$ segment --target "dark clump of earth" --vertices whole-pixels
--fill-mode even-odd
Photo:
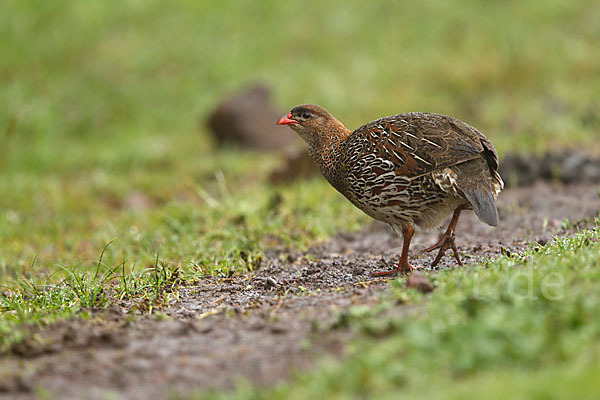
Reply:
[[[514,153],[510,153],[504,156],[500,164],[500,173],[507,186],[527,186],[532,184],[537,181],[542,180],[566,183],[567,184],[587,182],[590,183],[600,183],[600,157],[589,155],[584,151],[566,150],[557,152],[548,152],[539,156]]]
[[[131,318],[132,306],[125,302],[117,302],[110,309],[93,311],[91,319],[73,319],[30,329],[27,337],[2,356],[0,372],[0,395],[9,398],[34,398],[38,386],[55,398],[104,398],[108,396],[134,399],[163,398],[169,395],[207,389],[232,389],[241,378],[257,385],[273,385],[286,379],[291,371],[307,369],[322,354],[340,355],[352,332],[331,328],[338,326],[340,315],[354,305],[375,305],[387,295],[391,280],[370,277],[372,271],[390,269],[396,264],[403,243],[384,225],[374,222],[357,232],[343,233],[304,252],[285,246],[265,249],[266,258],[258,270],[246,275],[226,278],[212,276],[176,289],[167,307],[161,310],[167,317],[141,315]],[[494,229],[478,221],[472,213],[464,213],[457,227],[456,242],[465,266],[459,267],[449,252],[437,268],[473,268],[469,264],[523,251],[533,243],[541,247],[554,240],[555,235],[565,235],[592,224],[600,208],[600,199],[594,187],[587,184],[564,185],[539,182],[534,185],[505,190],[499,198],[500,224]],[[420,250],[435,242],[440,231],[416,233],[410,255],[412,265],[428,270],[435,253],[420,254]],[[417,272],[404,285],[426,293],[436,289],[426,276]]]
[[[265,85],[255,84],[224,99],[208,117],[208,127],[219,145],[227,144],[255,150],[270,151],[283,149],[299,142],[296,135],[286,134],[275,123],[284,114],[272,104],[270,91]]]

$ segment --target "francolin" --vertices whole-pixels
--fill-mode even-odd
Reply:
[[[449,116],[418,112],[400,114],[379,119],[366,124],[352,132],[322,107],[308,104],[295,107],[285,116],[278,120],[277,125],[288,125],[307,142],[309,153],[329,183],[361,210],[373,218],[388,224],[403,237],[403,246],[398,266],[390,271],[374,272],[379,276],[391,275],[416,269],[408,263],[408,252],[415,225],[426,230],[439,227],[447,216],[453,214],[448,227],[436,244],[423,251],[440,249],[431,266],[436,266],[446,251],[451,248],[458,263],[462,266],[453,235],[462,210],[473,210],[480,220],[491,226],[498,225],[498,213],[495,201],[504,184],[498,172],[498,154],[489,139],[472,126]]]

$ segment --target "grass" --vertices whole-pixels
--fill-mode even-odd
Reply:
[[[501,151],[539,152],[548,149],[575,146],[598,152],[600,72],[600,3],[590,0],[572,3],[549,1],[371,2],[343,1],[286,3],[278,1],[182,1],[175,4],[157,1],[109,0],[94,4],[72,0],[56,4],[40,0],[5,0],[0,6],[0,267],[0,349],[7,349],[29,326],[80,315],[126,296],[147,308],[160,309],[162,288],[206,274],[243,273],[259,260],[264,249],[276,244],[304,247],[341,230],[355,229],[368,220],[319,179],[276,188],[268,183],[267,174],[279,161],[277,155],[254,153],[234,148],[217,148],[205,126],[205,118],[222,97],[256,80],[269,84],[282,111],[304,102],[321,103],[352,128],[380,116],[415,110],[446,113],[470,122],[488,135]],[[462,305],[443,298],[446,285],[473,285],[475,271],[492,286],[502,280],[513,260],[504,260],[485,268],[438,274],[439,287],[427,304],[433,316]],[[482,375],[471,373],[455,385],[449,377],[431,386],[434,391],[446,383],[448,393],[460,394],[492,382],[505,382],[521,375],[504,365],[521,365],[522,359],[510,360],[497,356]],[[524,374],[534,381],[547,381],[548,391],[558,384],[551,378],[568,370],[567,377],[577,383],[589,373],[574,367],[575,357],[561,359],[554,355],[552,367]],[[490,300],[476,306],[492,310],[501,325],[516,315],[531,316],[535,310],[493,298],[503,292],[488,286]],[[589,295],[594,283],[567,263],[584,254],[581,265],[588,269],[598,261],[586,247],[567,259],[565,278],[582,280],[575,288]],[[365,368],[375,362],[358,350],[348,356],[367,364],[351,374],[366,374],[364,386],[355,387],[355,395],[374,390],[375,375]],[[303,378],[318,385],[334,385],[336,367],[331,366],[321,378]],[[569,315],[569,311],[552,304],[541,307],[541,315]],[[548,266],[553,256],[531,255],[530,265]],[[477,334],[483,343],[492,343],[489,326]],[[351,324],[360,327],[377,319],[367,315]],[[425,352],[414,348],[414,364]],[[482,349],[464,349],[466,358]],[[393,321],[393,331],[405,329]],[[284,390],[305,390],[293,385]],[[435,323],[434,317],[419,323]],[[426,387],[409,384],[415,390]]]
[[[48,323],[59,317],[72,315],[83,309],[106,307],[110,302],[128,298],[146,311],[151,304],[155,310],[162,302],[161,293],[165,284],[173,284],[171,277],[176,271],[181,280],[192,281],[207,274],[231,275],[249,272],[261,260],[263,249],[276,245],[284,245],[302,248],[339,230],[356,229],[365,217],[351,210],[352,205],[332,200],[338,195],[317,181],[310,181],[284,190],[268,187],[263,190],[248,189],[235,196],[229,195],[226,182],[219,183],[222,193],[213,195],[201,190],[193,203],[173,203],[161,209],[143,212],[127,212],[106,222],[103,234],[112,233],[116,226],[124,227],[123,234],[112,239],[108,236],[100,236],[95,240],[79,237],[77,231],[63,236],[60,250],[53,248],[48,256],[60,251],[62,263],[44,264],[34,255],[31,264],[21,264],[5,270],[5,289],[0,294],[0,334],[0,351],[22,336],[17,328],[24,323]],[[98,257],[91,259],[96,244],[103,244]],[[83,260],[68,264],[68,257],[79,257]],[[347,214],[343,220],[336,217],[341,214]]]
[[[323,362],[320,367],[296,376],[291,382],[267,391],[242,385],[234,394],[209,393],[198,398],[280,399],[329,398],[481,398],[492,399],[515,398],[595,398],[600,387],[592,377],[597,373],[600,359],[600,322],[597,317],[600,312],[600,250],[598,229],[584,230],[575,236],[561,238],[543,248],[534,247],[517,257],[506,257],[487,264],[438,272],[430,275],[438,288],[428,296],[405,288],[405,278],[395,280],[395,294],[375,309],[353,308],[339,315],[338,323],[327,329],[352,329],[355,334],[342,362],[331,360]]]

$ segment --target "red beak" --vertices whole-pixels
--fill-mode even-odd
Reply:
[[[290,111],[286,116],[281,117],[277,122],[277,125],[289,125],[296,124],[299,122],[290,118],[292,115]]]

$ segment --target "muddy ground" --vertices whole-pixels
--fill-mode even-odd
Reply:
[[[334,333],[315,328],[333,323],[338,312],[356,304],[376,304],[391,285],[386,279],[372,279],[370,271],[393,268],[401,249],[401,242],[385,225],[374,223],[357,232],[341,234],[302,253],[292,249],[269,249],[262,268],[250,277],[208,278],[195,285],[182,288],[176,293],[177,297],[165,311],[168,318],[144,317],[129,318],[127,304],[92,313],[93,319],[64,321],[35,332],[9,355],[2,356],[0,368],[0,398],[33,398],[39,386],[55,398],[105,398],[106,394],[133,399],[161,398],[173,393],[188,393],[194,389],[231,388],[241,377],[257,385],[270,385],[283,380],[294,370],[305,369],[325,350],[334,356],[340,354],[350,334],[338,331]],[[499,201],[501,223],[495,230],[479,222],[471,211],[462,214],[457,230],[457,243],[466,264],[500,256],[502,248],[514,252],[523,250],[532,240],[544,244],[558,234],[567,234],[592,222],[600,209],[600,199],[594,185],[581,184],[565,186],[539,183],[534,186],[504,190]],[[435,254],[419,255],[419,250],[435,242],[440,232],[417,232],[413,241],[411,258],[414,265],[428,268]],[[437,268],[456,267],[449,252]]]

